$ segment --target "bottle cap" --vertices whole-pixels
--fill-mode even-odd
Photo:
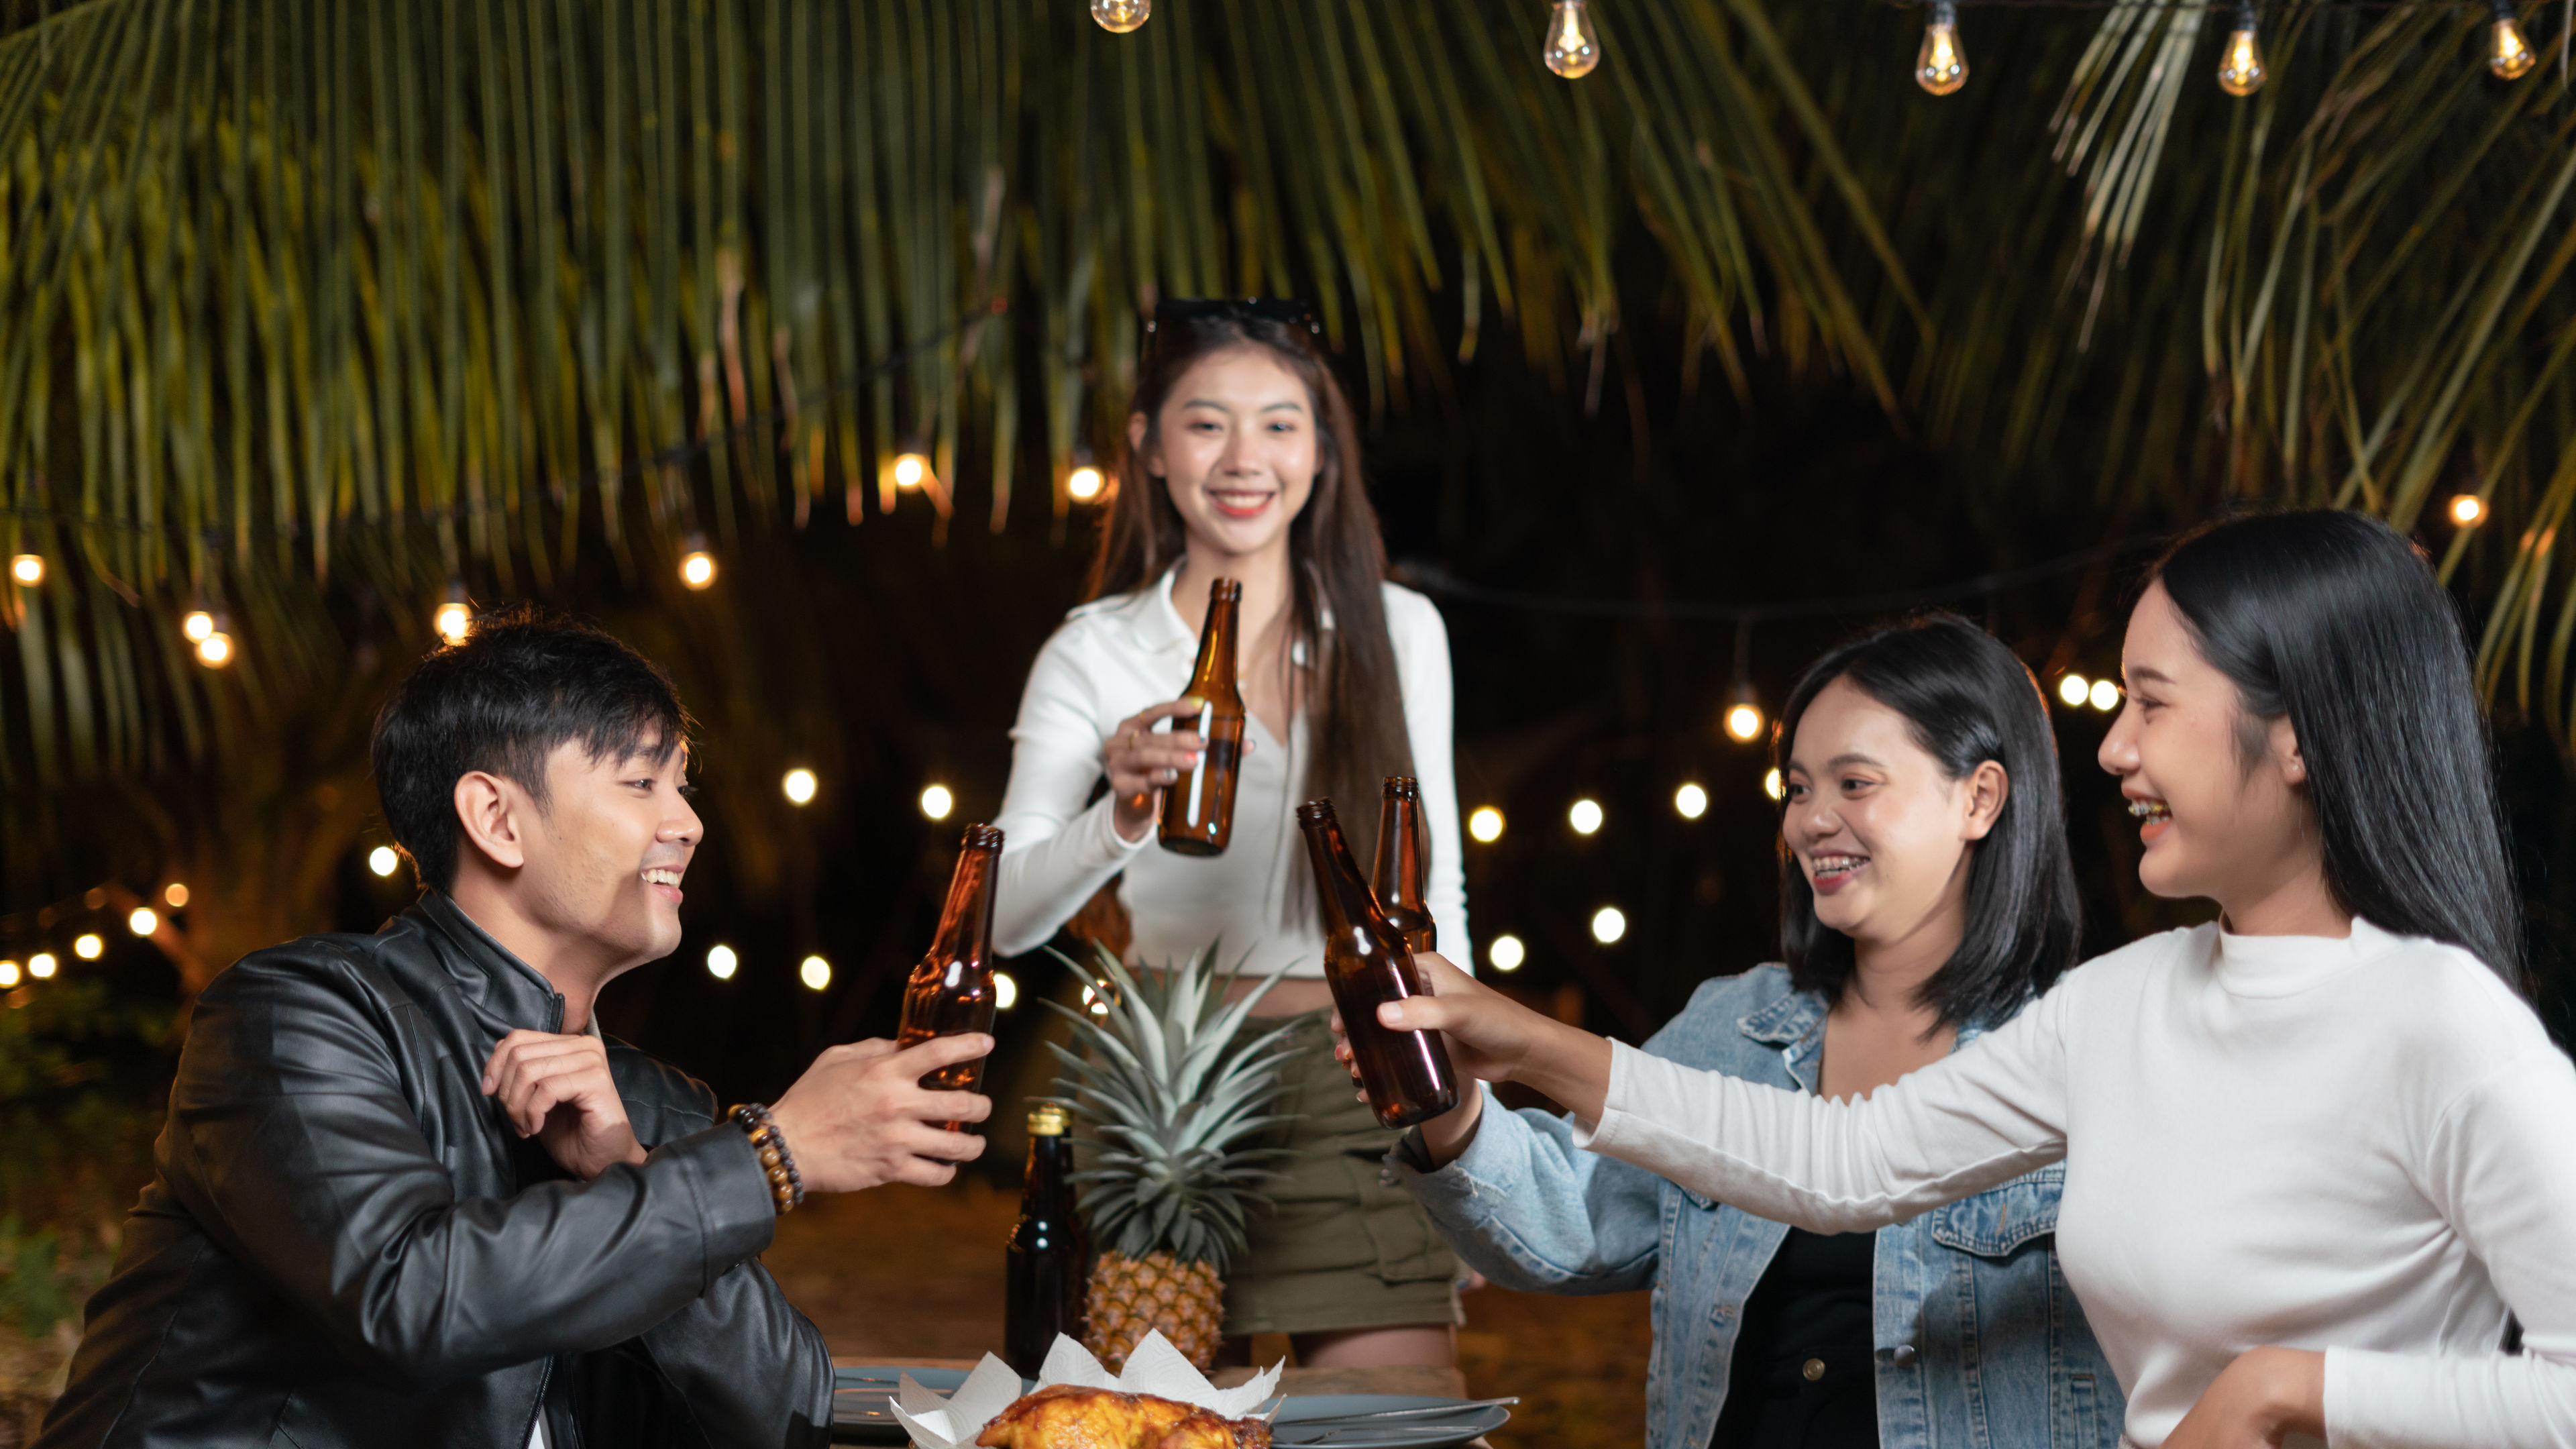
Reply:
[[[1069,1123],[1068,1115],[1063,1105],[1052,1103],[1043,1103],[1032,1109],[1028,1119],[1028,1131],[1033,1136],[1062,1136],[1067,1132]]]

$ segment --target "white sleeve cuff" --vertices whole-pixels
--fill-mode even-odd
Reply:
[[[1613,1055],[1601,1118],[1596,1122],[1587,1122],[1578,1114],[1569,1113],[1573,1145],[1580,1150],[1615,1156],[1621,1145],[1623,1128],[1633,1135],[1633,1122],[1623,1106],[1633,1088],[1635,1060],[1642,1056],[1638,1049],[1626,1043],[1612,1040]]]

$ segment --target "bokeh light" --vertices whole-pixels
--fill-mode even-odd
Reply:
[[[182,619],[182,635],[193,643],[203,641],[215,632],[215,622],[211,613],[205,610],[190,610]]]
[[[2069,673],[2061,679],[2057,690],[2062,702],[2072,707],[2080,707],[2088,701],[2091,682],[2079,674]]]
[[[1740,702],[1730,706],[1724,717],[1724,727],[1729,735],[1740,742],[1750,742],[1759,736],[1763,728],[1764,718],[1762,711],[1752,703]]]
[[[1072,498],[1081,501],[1090,501],[1100,496],[1104,486],[1102,471],[1096,467],[1086,465],[1073,469],[1067,480],[1067,491]]]
[[[929,460],[921,454],[908,452],[898,456],[893,465],[893,475],[898,488],[909,489],[920,486],[930,475]]]
[[[379,845],[371,850],[368,857],[368,868],[380,878],[390,877],[399,866],[399,854],[389,846]]]
[[[104,952],[104,938],[96,933],[84,933],[77,937],[73,944],[74,954],[84,960],[98,960]]]
[[[38,952],[31,956],[27,964],[27,973],[32,979],[41,980],[52,978],[58,972],[58,959],[50,952]]]
[[[1524,963],[1526,956],[1525,944],[1516,935],[1504,934],[1494,938],[1489,947],[1489,960],[1497,971],[1508,973],[1517,969]]]
[[[1702,786],[1694,782],[1681,785],[1676,791],[1674,797],[1674,808],[1683,818],[1695,820],[1703,817],[1708,805],[1708,793]]]
[[[1005,972],[995,972],[995,1001],[997,1010],[1010,1010],[1015,1006],[1019,992],[1015,979]]]
[[[694,550],[683,556],[679,568],[680,577],[685,586],[693,590],[704,590],[712,585],[718,573],[716,560],[712,554],[704,550]]]
[[[801,806],[811,802],[816,797],[818,781],[815,771],[800,767],[787,771],[782,780],[782,789],[785,796],[791,803]]]
[[[1627,921],[1623,912],[1615,906],[1604,906],[1594,913],[1590,923],[1591,932],[1595,940],[1605,945],[1615,943],[1623,937],[1627,928]]]
[[[719,981],[731,980],[739,968],[739,959],[736,952],[728,945],[718,943],[709,948],[706,963],[709,974]]]
[[[186,907],[192,897],[189,888],[183,883],[174,882],[165,887],[164,896],[166,904],[174,910]]]
[[[22,977],[22,968],[16,960],[0,960],[0,989],[14,988],[20,984]]]
[[[1785,798],[1785,788],[1781,773],[1776,767],[1766,771],[1763,783],[1764,792],[1771,799],[1777,802]]]
[[[19,584],[32,587],[43,582],[46,570],[46,563],[42,556],[31,553],[23,553],[13,556],[10,568],[11,577]]]
[[[1571,828],[1581,835],[1589,836],[1597,832],[1605,821],[1604,808],[1596,801],[1587,797],[1576,800],[1569,809],[1567,818]]]
[[[137,907],[129,914],[127,922],[130,932],[139,937],[149,937],[159,930],[161,922],[158,913],[149,907]]]
[[[945,785],[934,783],[924,788],[919,797],[919,807],[924,816],[933,821],[944,820],[951,814],[955,803],[953,794]]]
[[[2456,495],[2449,503],[2448,513],[2454,523],[2461,526],[2473,526],[2482,521],[2486,511],[2483,500],[2473,494]]]
[[[230,664],[235,652],[234,642],[229,634],[219,631],[210,634],[196,644],[195,652],[201,663],[212,668],[221,668]]]
[[[806,987],[817,992],[825,990],[830,984],[832,977],[832,967],[821,955],[807,955],[799,965],[799,978]]]
[[[2118,708],[2121,700],[2121,691],[2116,683],[2107,679],[2095,680],[2089,691],[2090,704],[2098,711],[2109,712]]]
[[[1480,843],[1492,843],[1504,833],[1505,817],[1499,809],[1491,806],[1482,806],[1471,812],[1468,821],[1468,832],[1473,839]]]

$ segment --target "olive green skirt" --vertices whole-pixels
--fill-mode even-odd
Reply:
[[[1291,1087],[1278,1110],[1297,1116],[1259,1144],[1291,1153],[1273,1166],[1282,1175],[1263,1184],[1271,1209],[1254,1208],[1248,1226],[1249,1246],[1228,1265],[1225,1295],[1225,1334],[1310,1333],[1412,1325],[1454,1325],[1462,1321],[1456,1288],[1460,1265],[1412,1195],[1385,1173],[1382,1160],[1401,1133],[1380,1126],[1333,1054],[1327,1013],[1320,1011],[1289,1018],[1253,1018],[1242,1036],[1292,1023],[1298,1055],[1282,1067]]]

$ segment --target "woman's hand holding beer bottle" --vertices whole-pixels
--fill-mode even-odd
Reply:
[[[1206,743],[1196,732],[1178,729],[1163,733],[1156,729],[1163,721],[1200,715],[1203,703],[1195,698],[1185,697],[1150,706],[1121,722],[1105,748],[1105,770],[1115,802],[1113,824],[1121,839],[1136,842],[1156,827],[1160,812],[1156,794],[1197,768]],[[1255,746],[1246,738],[1240,748],[1248,756]]]
[[[1544,1093],[1584,1121],[1597,1121],[1606,1097],[1612,1054],[1609,1041],[1541,1014],[1480,983],[1435,952],[1413,956],[1427,994],[1381,1004],[1378,1009],[1379,1022],[1390,1029],[1442,1032],[1453,1068],[1462,1075],[1484,1081],[1517,1081]],[[1420,1124],[1432,1160],[1440,1165],[1452,1160],[1473,1136],[1481,1110],[1482,1093],[1466,1092],[1457,1108]],[[1338,1011],[1333,1018],[1337,1058],[1349,1066],[1353,1059]]]

